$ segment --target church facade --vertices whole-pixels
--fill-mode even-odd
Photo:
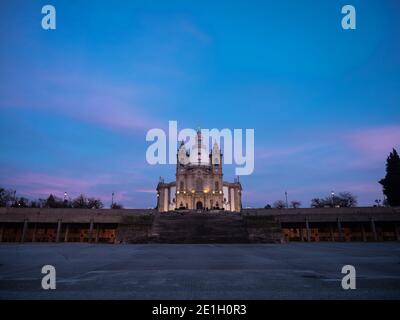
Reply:
[[[233,182],[227,182],[223,181],[222,161],[222,154],[217,143],[215,142],[210,152],[202,142],[202,136],[200,130],[198,130],[195,145],[188,151],[182,141],[177,153],[176,180],[167,184],[161,177],[157,187],[157,208],[159,212],[164,212],[176,210],[222,210],[234,212],[239,212],[241,209],[241,196],[242,188],[238,178]]]

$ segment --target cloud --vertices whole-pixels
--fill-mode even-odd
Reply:
[[[182,20],[181,25],[182,31],[190,35],[202,43],[202,44],[207,45],[211,43],[211,39],[210,36],[200,29],[200,28],[190,21],[186,20]]]
[[[359,156],[350,162],[350,166],[359,167],[371,167],[383,164],[386,158],[393,148],[400,148],[400,126],[384,126],[357,131],[343,136],[343,138],[347,144],[357,152]]]
[[[319,144],[304,144],[306,145],[302,145],[287,147],[281,147],[261,148],[259,151],[256,147],[256,153],[255,155],[256,159],[277,159],[281,160],[284,158],[291,157],[291,156],[305,152],[319,148]]]
[[[161,122],[151,113],[144,110],[151,110],[140,104],[139,100],[144,96],[160,95],[160,91],[156,87],[125,83],[120,83],[91,76],[80,70],[75,72],[48,72],[44,71],[39,74],[32,72],[29,76],[29,80],[25,79],[19,81],[10,79],[11,83],[5,85],[0,91],[2,97],[0,101],[0,108],[40,109],[61,114],[82,122],[98,124],[107,128],[128,133],[142,132],[159,125]]]
[[[109,175],[103,175],[87,178],[82,176],[78,178],[74,178],[57,175],[56,177],[48,174],[29,172],[19,173],[21,174],[16,173],[10,176],[3,177],[2,182],[16,187],[24,193],[39,196],[47,196],[51,193],[61,196],[67,191],[74,190],[76,194],[93,192],[93,188],[101,184],[112,184],[114,179]]]
[[[141,193],[150,193],[154,194],[156,193],[156,189],[155,188],[153,189],[137,189],[134,191]]]

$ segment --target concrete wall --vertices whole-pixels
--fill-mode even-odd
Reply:
[[[0,223],[5,222],[23,222],[27,220],[31,222],[47,223],[56,222],[60,220],[64,223],[88,223],[92,221],[95,223],[121,223],[127,217],[138,215],[150,215],[156,213],[156,210],[150,209],[123,209],[119,210],[103,209],[72,209],[34,208],[0,208]]]
[[[400,208],[385,208],[338,208],[304,209],[244,209],[241,213],[221,212],[198,213],[189,211],[181,212],[159,213],[155,210],[149,209],[124,209],[120,210],[100,209],[64,209],[0,208],[0,242],[85,242],[130,243],[155,242],[160,241],[160,235],[167,235],[163,241],[167,243],[169,238],[178,232],[174,229],[179,229],[186,239],[190,239],[195,236],[186,234],[191,231],[189,223],[196,222],[197,238],[207,239],[211,240],[219,237],[226,242],[228,238],[248,239],[245,242],[314,241],[387,241],[400,240]],[[238,237],[233,230],[242,230],[246,230],[247,236]],[[230,222],[232,228],[227,227]],[[171,218],[174,222],[171,226]],[[206,225],[211,226],[207,230]]]
[[[381,207],[358,207],[354,208],[310,208],[288,209],[243,209],[241,213],[244,215],[250,215],[273,216],[278,220],[282,222],[299,222],[304,221],[306,217],[311,221],[318,222],[326,222],[337,221],[338,218],[344,221],[368,221],[371,219],[378,221],[400,221],[400,207],[393,208]]]

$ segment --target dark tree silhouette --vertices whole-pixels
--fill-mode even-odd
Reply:
[[[285,202],[282,200],[277,200],[279,201],[275,201],[273,205],[275,207],[273,208],[282,209],[286,207],[286,206]]]
[[[100,209],[104,207],[104,206],[101,200],[100,199],[92,198],[88,198],[87,203],[87,207],[90,209]]]
[[[314,198],[311,201],[311,207],[314,208],[321,208],[325,206],[324,199]]]
[[[103,204],[101,200],[96,198],[88,198],[84,195],[82,194],[80,195],[72,201],[72,207],[75,208],[82,208],[95,209],[99,209],[103,208]]]
[[[72,201],[72,204],[73,208],[87,208],[87,198],[82,194],[80,195]]]
[[[50,208],[60,208],[64,207],[64,205],[63,201],[59,198],[53,195],[53,194],[49,194],[51,195],[47,198],[45,205],[45,207]]]
[[[386,177],[382,179],[378,182],[383,186],[383,192],[387,199],[387,204],[391,206],[400,206],[400,158],[396,150],[394,149],[389,155],[387,159],[386,166]]]
[[[356,207],[357,205],[357,197],[351,193],[349,192],[342,192],[338,194],[340,195],[328,196],[324,198],[315,198],[311,200],[311,207],[315,208],[332,207]]]
[[[124,208],[122,204],[114,203],[113,203],[110,208],[113,209],[123,209]]]
[[[295,208],[299,208],[301,206],[301,202],[296,200],[292,200],[294,201],[291,201],[291,207],[297,209]]]
[[[29,201],[28,199],[24,197],[21,197],[17,199],[14,206],[17,207],[21,208],[25,208],[29,207]]]
[[[357,200],[356,196],[355,196],[349,192],[343,192],[339,193],[339,206],[342,207],[356,207],[357,205]]]
[[[14,198],[15,191],[13,190],[7,189],[9,190],[0,187],[0,207],[4,207],[9,205],[13,202]]]

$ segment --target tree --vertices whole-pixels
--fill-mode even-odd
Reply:
[[[32,200],[30,203],[30,208],[40,208],[39,204],[36,200]]]
[[[292,200],[294,201],[291,201],[291,207],[297,209],[295,208],[299,208],[301,206],[301,202],[296,200]]]
[[[87,203],[87,207],[91,209],[100,209],[104,207],[104,206],[101,200],[100,199],[92,198],[88,198]]]
[[[311,207],[315,208],[332,207],[353,207],[357,206],[357,197],[351,193],[349,192],[342,192],[337,195],[328,196],[324,198],[315,198],[311,200]]]
[[[267,205],[263,208],[266,209],[271,209],[271,205],[269,204],[265,204]]]
[[[21,197],[17,199],[15,206],[21,208],[25,208],[29,207],[29,200],[27,198]]]
[[[6,190],[6,189],[0,187],[0,207],[5,207],[11,204],[14,199],[15,191],[16,190],[9,190],[11,189]]]
[[[357,205],[357,197],[352,194],[349,192],[342,192],[340,193],[339,194],[339,206],[342,207],[356,207]]]
[[[275,201],[273,205],[274,208],[281,209],[285,208],[286,206],[285,202],[282,200],[277,200],[279,201]]]
[[[123,204],[113,203],[110,208],[113,209],[123,209],[123,205],[121,205]]]
[[[389,155],[387,159],[386,166],[386,177],[382,179],[378,182],[383,186],[383,192],[387,199],[387,203],[391,206],[400,206],[400,158],[396,150],[394,149]]]
[[[46,199],[39,198],[37,201],[39,209],[40,208],[44,208],[46,205]]]
[[[325,206],[324,201],[323,199],[315,198],[314,197],[311,201],[311,207],[314,208],[323,208]]]
[[[87,198],[82,194],[80,195],[72,201],[72,204],[73,208],[87,208]]]
[[[75,208],[97,209],[100,209],[104,207],[104,206],[101,200],[97,198],[88,198],[84,195],[82,194],[80,195],[72,201],[72,207]]]
[[[48,208],[60,208],[64,207],[63,201],[59,198],[55,196],[52,194],[50,194],[50,195],[47,199],[44,206]]]

